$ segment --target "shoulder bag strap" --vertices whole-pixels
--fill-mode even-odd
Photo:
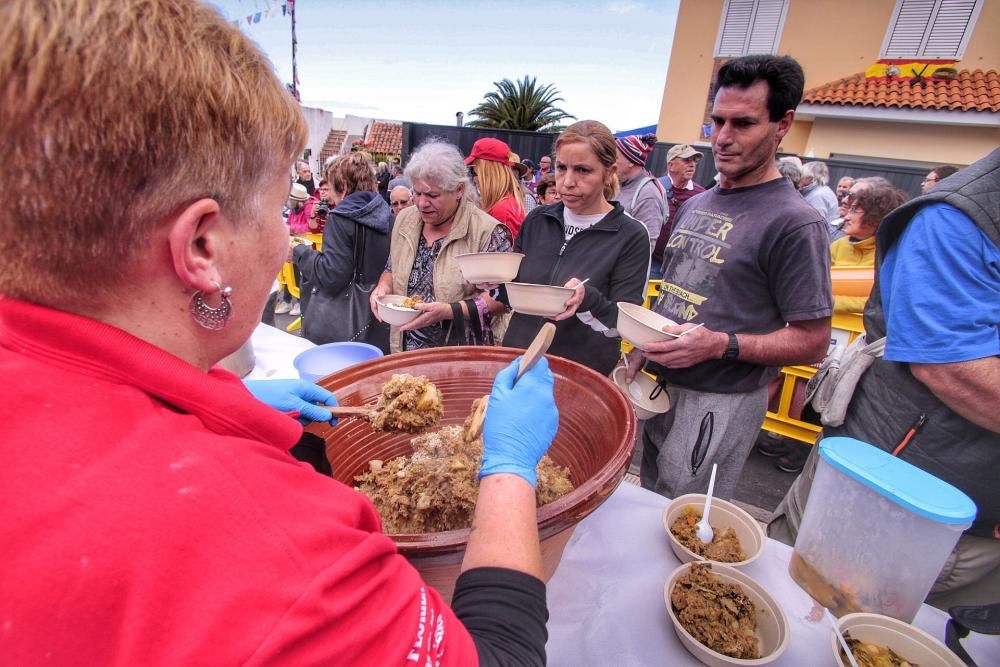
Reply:
[[[359,223],[355,223],[354,256],[354,274],[352,280],[355,284],[362,284],[364,277],[361,268],[361,260],[364,256],[365,240],[365,227]]]

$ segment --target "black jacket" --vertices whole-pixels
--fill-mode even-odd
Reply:
[[[557,330],[549,352],[585,365],[603,374],[609,374],[618,360],[620,340],[617,336],[617,301],[643,304],[649,268],[650,252],[649,235],[644,225],[626,214],[621,204],[613,201],[614,209],[593,227],[580,232],[569,241],[565,241],[563,203],[538,207],[525,218],[515,240],[515,251],[525,254],[515,281],[562,286],[571,278],[590,279],[584,287],[586,294],[576,316],[556,323]],[[526,348],[544,323],[544,318],[515,313],[502,342],[504,346]],[[581,320],[579,314],[588,313],[598,321],[594,325],[606,327],[609,336]],[[500,300],[507,302],[506,293],[501,289]]]
[[[359,191],[347,195],[329,214],[324,228],[322,250],[318,252],[304,245],[295,247],[293,258],[295,266],[301,271],[304,285],[318,292],[323,292],[332,297],[344,293],[355,273],[354,247],[359,231],[363,231],[363,250],[360,255],[358,271],[361,277],[361,284],[372,285],[376,283],[383,272],[388,257],[393,217],[391,210],[378,193]],[[375,326],[380,330],[377,345],[388,347],[388,327]],[[306,302],[304,309],[309,310]]]

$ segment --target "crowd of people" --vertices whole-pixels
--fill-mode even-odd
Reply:
[[[826,163],[776,158],[802,96],[805,73],[788,55],[735,57],[719,68],[712,99],[711,149],[718,181],[708,189],[693,179],[704,154],[692,145],[672,146],[659,179],[647,169],[655,135],[616,137],[598,120],[579,120],[554,137],[551,153],[523,160],[496,137],[479,139],[467,155],[443,139],[426,141],[402,164],[356,152],[331,159],[318,179],[301,157],[308,132],[301,111],[255,45],[210,7],[194,0],[55,0],[50,8],[16,2],[0,25],[1,139],[13,158],[0,175],[0,189],[12,212],[0,224],[0,401],[7,407],[0,531],[6,566],[0,577],[0,618],[18,620],[0,638],[3,664],[309,664],[544,665],[547,614],[535,511],[535,468],[559,428],[553,376],[544,359],[515,383],[516,362],[496,376],[484,426],[480,494],[462,570],[449,606],[396,551],[368,500],[290,456],[306,421],[335,422],[331,392],[303,381],[244,382],[215,365],[246,342],[264,312],[302,312],[304,335],[316,342],[357,340],[391,353],[452,345],[527,346],[546,320],[512,311],[505,286],[464,281],[456,257],[478,252],[522,252],[517,281],[570,289],[549,351],[607,375],[623,363],[628,379],[647,371],[670,396],[671,410],[641,424],[641,485],[669,497],[704,490],[714,464],[718,497],[730,498],[765,418],[769,387],[784,365],[820,363],[828,351],[834,312],[864,312],[868,339],[886,337],[885,353],[862,378],[842,427],[826,428],[892,451],[917,415],[927,423],[899,456],[967,492],[980,510],[931,592],[934,604],[979,603],[1000,591],[1000,496],[993,478],[1000,460],[998,324],[1000,320],[1000,149],[965,169],[932,169],[913,201],[884,177],[843,177],[832,189]],[[650,278],[662,280],[652,309],[678,324],[663,329],[676,337],[621,356],[616,303],[643,304]],[[815,447],[768,528],[771,537],[794,542],[816,465]],[[830,267],[875,266],[877,281],[868,300],[834,297]],[[386,295],[419,296],[417,318],[399,327],[380,322],[377,301]],[[55,212],[56,201],[27,201],[39,181],[78,194],[73,217]],[[286,263],[299,286],[300,304],[271,285]],[[76,155],[83,164],[52,177],[45,165],[52,154]],[[39,263],[38,228],[53,230]],[[53,633],[53,608],[70,620]]]

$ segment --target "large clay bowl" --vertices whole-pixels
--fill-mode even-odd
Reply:
[[[635,414],[625,398],[609,379],[575,362],[548,355],[549,365],[555,377],[555,397],[560,413],[559,429],[548,454],[558,464],[569,468],[575,490],[556,501],[538,509],[537,516],[546,580],[554,573],[574,526],[599,506],[619,485],[629,462],[636,431]],[[358,364],[321,379],[318,383],[334,392],[341,405],[372,404],[391,375],[404,372],[430,377],[441,392],[445,409],[442,425],[461,424],[469,413],[473,399],[489,394],[496,373],[510,363],[522,350],[494,347],[450,347],[399,353]],[[344,420],[336,427],[312,425],[309,430],[324,438],[335,479],[353,487],[354,477],[366,471],[371,459],[387,460],[411,452],[409,434],[375,432],[362,420]],[[392,535],[399,549],[444,596],[450,598],[469,535],[468,529],[436,533]]]

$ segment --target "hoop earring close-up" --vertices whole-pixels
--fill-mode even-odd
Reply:
[[[190,304],[190,310],[192,317],[197,324],[209,330],[221,330],[232,315],[232,307],[230,299],[233,289],[229,286],[223,288],[219,282],[212,281],[219,289],[221,301],[218,307],[211,307],[205,299],[205,293],[201,290],[196,290],[192,297]]]

